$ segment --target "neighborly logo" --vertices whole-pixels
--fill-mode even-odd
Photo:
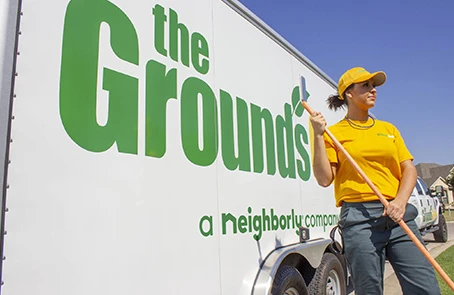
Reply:
[[[382,136],[387,137],[393,139],[396,137],[393,135],[381,133],[377,133],[378,136]]]

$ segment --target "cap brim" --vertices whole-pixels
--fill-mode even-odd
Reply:
[[[386,80],[386,75],[384,72],[380,71],[379,71],[361,77],[355,80],[354,83],[359,83],[373,79],[374,81],[374,86],[380,86],[384,84]]]
[[[374,86],[380,86],[384,84],[386,80],[386,74],[384,72],[380,71],[372,73],[372,76],[374,80]]]

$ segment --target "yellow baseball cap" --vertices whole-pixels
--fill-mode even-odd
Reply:
[[[375,73],[370,73],[362,67],[355,67],[350,69],[343,74],[340,78],[338,84],[338,93],[342,101],[344,99],[343,94],[348,87],[353,84],[363,82],[369,80],[373,78],[374,80],[374,86],[379,86],[385,83],[386,79],[386,75],[383,71],[373,72]]]

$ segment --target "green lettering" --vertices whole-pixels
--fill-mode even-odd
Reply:
[[[274,209],[272,209],[270,210],[272,226],[271,229],[274,231],[278,229],[279,227],[279,219],[277,215],[274,215]]]
[[[279,223],[280,227],[281,230],[285,230],[287,227],[287,222],[286,217],[285,215],[281,215],[279,219]]]
[[[165,48],[164,42],[165,38],[165,24],[167,20],[167,18],[165,14],[164,8],[158,4],[156,4],[154,8],[152,10],[152,14],[153,14],[155,18],[154,27],[154,45],[157,52],[164,56],[167,56],[167,51]]]
[[[204,74],[208,73],[209,67],[209,60],[207,59],[209,56],[209,51],[208,44],[204,37],[199,33],[196,32],[192,34],[191,41],[191,51],[192,63],[194,67],[199,73]],[[207,57],[200,60],[200,56]]]
[[[241,233],[246,233],[247,231],[247,220],[246,216],[244,216],[242,215],[238,217],[238,228]]]
[[[216,160],[218,149],[218,133],[217,104],[215,96],[213,92],[207,84],[203,81],[194,77],[190,77],[183,83],[181,95],[181,132],[183,147],[186,157],[193,163],[202,166],[207,166],[212,164]],[[201,116],[198,115],[199,99],[199,95],[202,102],[202,112]],[[202,118],[202,134],[199,134],[199,118]],[[202,147],[199,147],[199,136],[202,140]]]
[[[254,230],[256,231],[256,234],[253,235],[253,238],[257,241],[259,241],[261,239],[262,235],[262,223],[261,216],[259,215],[255,215],[253,219]]]
[[[199,224],[199,229],[201,233],[204,237],[213,236],[213,217],[211,216],[203,216],[200,221]],[[207,222],[208,224],[208,229],[204,231],[203,224]]]
[[[251,104],[251,117],[252,139],[253,161],[254,168],[253,169],[254,172],[259,173],[263,172],[264,168],[263,143],[263,128],[261,127],[265,127],[265,134],[266,146],[265,146],[267,161],[267,175],[275,175],[276,169],[275,148],[273,119],[270,111],[266,109],[262,109],[258,106]]]
[[[178,45],[180,45],[181,61],[185,66],[189,67],[189,34],[188,30],[184,24],[178,22],[178,17],[177,13],[173,10],[169,8],[170,26],[169,30],[170,36],[170,57],[175,61],[179,61]]]
[[[294,147],[293,126],[292,117],[292,108],[287,102],[284,106],[285,119],[280,115],[276,117],[276,128],[278,163],[279,171],[280,175],[284,178],[288,177],[292,178],[296,178],[295,160]]]
[[[236,234],[237,232],[237,221],[235,217],[231,214],[230,213],[226,214],[227,213],[222,213],[222,233],[224,236],[227,232],[227,223],[229,220],[232,224],[232,230],[233,234]]]
[[[264,231],[271,230],[271,221],[270,217],[266,212],[265,208],[262,208],[262,217],[264,225]]]
[[[233,104],[231,96],[226,92],[221,90],[220,94],[221,106],[221,134],[222,156],[225,166],[230,170],[234,170],[238,168],[243,171],[251,171],[250,162],[249,124],[247,104],[241,98],[237,98],[236,103],[237,107],[236,111],[237,123],[237,136],[238,156],[235,155],[235,146],[233,116]]]
[[[109,102],[108,121],[104,131],[101,135],[107,144],[110,140],[113,143],[116,139],[118,151],[133,154],[137,154],[138,150],[138,98],[138,88],[137,79],[133,78],[112,70],[105,68],[104,70],[103,89],[109,91]],[[136,98],[128,101],[128,97]],[[100,138],[99,143],[102,142]]]
[[[103,89],[109,91],[109,103],[108,120],[105,126],[100,126],[97,121],[96,110],[99,43],[100,27],[101,23],[106,23],[110,26],[111,46],[116,56],[127,62],[137,65],[139,64],[139,54],[137,34],[133,25],[126,15],[116,6],[109,1],[101,0],[86,1],[72,0],[69,4],[66,11],[63,36],[61,73],[60,80],[60,115],[64,128],[73,141],[86,150],[100,152],[107,150],[116,142],[119,152],[137,154],[138,118],[137,110],[138,100],[138,79],[106,68],[103,71]]]
[[[305,128],[301,125],[297,124],[295,127],[295,134],[296,148],[301,158],[296,160],[297,170],[299,176],[302,180],[307,181],[310,177],[311,173],[310,166],[310,157],[308,153],[303,144],[309,144],[308,136]]]
[[[169,70],[166,75],[166,66],[150,59],[146,66],[146,71],[147,75],[146,80],[146,123],[145,130],[146,134],[145,153],[148,156],[159,158],[165,154],[166,148],[166,128],[167,102],[171,99],[177,99],[177,70],[173,69]]]

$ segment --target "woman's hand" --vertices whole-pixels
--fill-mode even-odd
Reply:
[[[399,185],[399,189],[395,199],[391,202],[389,204],[388,208],[384,210],[383,216],[388,215],[393,221],[398,222],[403,218],[408,200],[414,187],[415,187],[417,176],[417,172],[412,160],[406,160],[401,163],[402,177]]]
[[[401,200],[396,198],[396,199],[390,202],[389,203],[388,208],[385,208],[383,215],[384,216],[389,216],[393,221],[397,223],[401,221],[403,219],[405,212],[407,202],[401,201]]]
[[[324,132],[327,124],[326,123],[325,119],[321,113],[319,112],[313,112],[313,113],[310,118],[311,123],[314,131],[314,135],[316,136],[318,135],[319,136],[323,135]]]
[[[335,177],[336,173],[336,166],[330,163],[327,155],[324,136],[323,136],[327,124],[324,118],[321,113],[317,112],[313,112],[310,118],[311,124],[313,128],[314,134],[313,149],[314,153],[313,158],[313,169],[314,175],[317,181],[320,186],[325,187],[329,186],[333,181]]]

